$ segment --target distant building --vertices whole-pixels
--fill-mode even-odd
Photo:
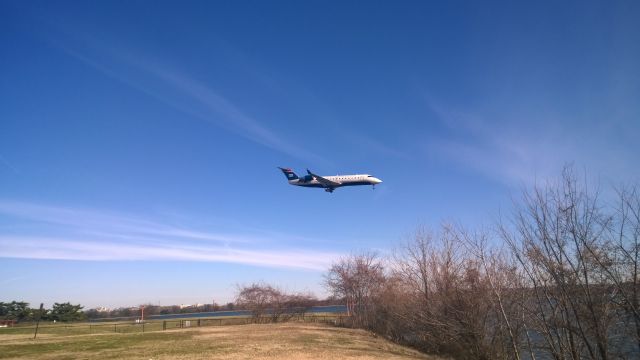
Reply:
[[[190,308],[195,308],[202,307],[206,304],[197,303],[195,304],[183,304],[179,305],[180,310],[181,309]]]

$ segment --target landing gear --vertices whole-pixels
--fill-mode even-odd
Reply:
[[[325,190],[324,188],[325,192],[333,193],[334,189],[332,188],[325,188]]]

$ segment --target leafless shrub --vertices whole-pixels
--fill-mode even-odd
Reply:
[[[333,264],[326,277],[326,285],[336,296],[345,300],[355,326],[371,329],[396,341],[410,344],[425,351],[465,359],[527,358],[582,359],[636,358],[640,356],[640,290],[638,260],[640,256],[640,191],[634,186],[617,191],[617,200],[602,201],[599,191],[587,189],[567,167],[558,183],[526,191],[510,217],[491,230],[470,231],[460,226],[444,226],[437,232],[419,229],[412,238],[400,247],[386,267],[373,254],[352,255]]]
[[[238,286],[238,290],[235,303],[239,308],[250,311],[255,323],[270,322],[278,322],[290,320],[291,318],[303,316],[312,307],[315,297],[310,294],[288,294],[281,290],[268,284],[262,283],[254,283],[250,285]]]
[[[527,344],[530,351],[543,351],[559,359],[606,359],[614,357],[625,357],[629,353],[618,340],[628,330],[622,323],[634,318],[637,338],[637,318],[633,317],[633,297],[637,290],[633,273],[638,264],[637,257],[633,257],[634,229],[632,193],[622,192],[619,211],[613,211],[599,197],[599,191],[591,191],[580,184],[571,169],[566,168],[559,184],[544,188],[537,187],[531,191],[525,193],[523,203],[515,210],[512,223],[500,224],[500,234],[518,263],[526,290],[527,299],[521,305],[524,323],[528,330],[527,334],[537,339]]]
[[[421,229],[397,253],[394,260],[394,274],[402,284],[403,296],[408,300],[396,319],[409,325],[409,330],[405,332],[405,341],[426,351],[454,356],[458,358],[479,358],[518,357],[517,335],[519,327],[512,321],[513,303],[505,293],[513,286],[512,266],[497,252],[489,252],[486,242],[487,236],[483,233],[470,233],[460,228],[445,226],[437,233]]]
[[[345,299],[349,315],[351,315],[355,325],[359,327],[370,328],[374,325],[375,317],[376,298],[386,280],[383,265],[375,253],[363,253],[342,258],[338,262],[333,264],[325,277],[325,284],[330,291],[337,297]]]

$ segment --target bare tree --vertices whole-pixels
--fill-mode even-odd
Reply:
[[[638,358],[640,354],[640,283],[638,261],[640,254],[640,191],[635,187],[619,189],[617,201],[603,201],[598,190],[591,190],[578,180],[569,166],[558,183],[525,191],[508,220],[500,222],[495,231],[470,231],[460,226],[443,226],[438,233],[420,228],[411,239],[402,245],[385,265],[371,252],[342,258],[329,269],[324,282],[335,296],[345,300],[354,325],[372,330],[396,341],[412,345],[424,351],[464,359],[528,358],[583,359]]]
[[[276,322],[287,321],[294,317],[298,317],[303,316],[312,306],[316,297],[309,293],[288,294],[281,290],[268,284],[262,283],[254,283],[250,285],[238,286],[238,292],[236,296],[236,305],[241,308],[251,311],[254,322]]]
[[[281,291],[270,285],[262,283],[254,283],[247,286],[238,286],[238,291],[235,302],[238,307],[250,311],[255,322],[261,322],[268,318],[277,321],[278,317],[280,314],[280,303],[281,305],[283,295]]]
[[[543,339],[532,345],[549,352],[557,359],[576,358],[607,359],[612,357],[611,334],[617,330],[614,326],[616,321],[615,304],[610,300],[617,297],[617,290],[612,286],[608,276],[612,216],[606,213],[600,200],[598,191],[591,191],[580,185],[570,168],[566,168],[559,184],[543,188],[537,187],[532,192],[525,192],[523,204],[515,209],[512,223],[500,227],[502,237],[517,260],[530,290],[530,299],[522,304],[522,310],[528,327]]]
[[[637,187],[619,190],[619,206],[615,231],[615,237],[612,242],[614,254],[612,259],[604,259],[599,262],[604,268],[608,269],[607,274],[615,285],[619,294],[619,303],[623,312],[623,319],[632,319],[636,345],[640,354],[640,283],[638,261],[640,257],[640,193]],[[604,266],[609,264],[613,266]]]
[[[470,253],[470,257],[474,259],[480,264],[481,268],[479,269],[491,294],[492,307],[499,324],[496,334],[504,340],[508,340],[510,351],[504,351],[511,354],[513,358],[520,359],[520,334],[522,324],[518,321],[515,291],[522,287],[517,267],[502,249],[492,249],[489,243],[489,236],[486,231],[470,232],[460,226],[456,232],[458,238],[463,242]],[[531,357],[536,357],[530,352]]]
[[[325,285],[335,296],[345,299],[349,315],[351,316],[356,326],[367,328],[372,328],[375,317],[375,297],[385,281],[384,269],[382,264],[375,253],[368,252],[342,258],[338,262],[333,264],[325,278]]]
[[[614,213],[607,219],[608,229],[602,232],[603,241],[594,244],[590,242],[584,242],[584,246],[593,264],[601,273],[601,282],[609,286],[611,295],[610,300],[618,313],[618,318],[625,324],[625,328],[621,336],[634,339],[638,353],[640,353],[640,288],[638,268],[638,261],[640,253],[640,195],[637,186],[623,188],[617,191],[618,197]]]
[[[519,333],[518,322],[514,321],[515,308],[510,289],[517,285],[512,270],[513,266],[506,261],[502,253],[489,253],[486,243],[487,235],[481,232],[471,234],[459,228],[444,225],[440,232],[436,233],[420,228],[411,239],[396,251],[392,265],[394,278],[399,284],[394,285],[395,298],[391,298],[392,304],[386,305],[394,311],[391,318],[398,325],[386,327],[395,330],[402,329],[403,333],[400,340],[427,351],[462,358],[486,359],[510,357],[519,358]]]

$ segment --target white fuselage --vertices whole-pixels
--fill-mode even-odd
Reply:
[[[375,185],[383,182],[379,179],[369,174],[356,174],[354,175],[347,175],[325,176],[322,177],[339,184],[340,185],[332,186],[335,188],[344,186]],[[288,180],[291,185],[310,187],[327,187],[311,176],[307,175],[293,180]]]

